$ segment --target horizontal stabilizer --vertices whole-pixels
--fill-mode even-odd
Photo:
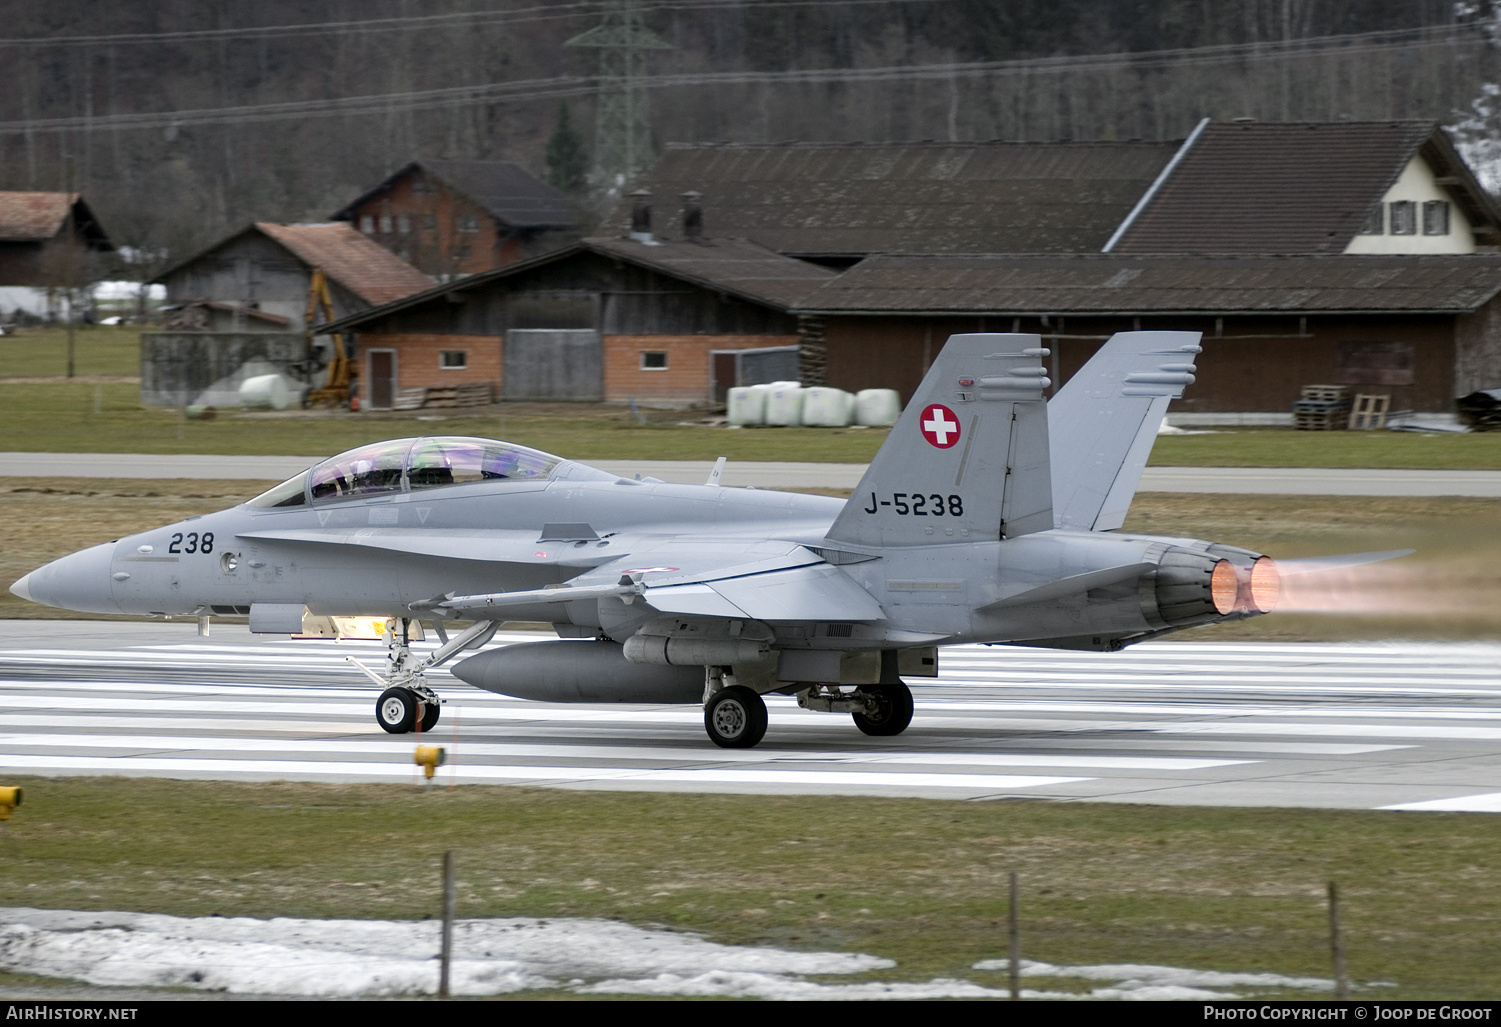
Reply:
[[[1154,568],[1153,564],[1142,563],[1116,567],[1074,575],[1050,582],[987,605],[981,612],[1051,600],[1081,593],[1134,579]]]

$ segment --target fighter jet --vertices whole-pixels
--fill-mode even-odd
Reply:
[[[172,616],[248,615],[252,633],[337,633],[342,618],[389,618],[385,672],[362,668],[381,688],[375,719],[389,733],[433,729],[443,702],[423,673],[489,641],[502,621],[550,622],[560,638],[478,651],[452,666],[459,680],[504,695],[549,702],[703,704],[706,734],[719,747],[754,747],[767,731],[766,692],[790,693],[807,710],[848,713],[866,736],[897,736],[913,718],[913,696],[902,678],[936,676],[940,646],[980,643],[1107,651],[1189,627],[1256,616],[1274,609],[1281,585],[1278,566],[1258,552],[1207,541],[1119,532],[1169,402],[1194,381],[1198,333],[1141,331],[1117,334],[1048,402],[1047,350],[1035,334],[969,334],[950,337],[849,500],[717,485],[626,478],[526,447],[489,439],[440,436],[383,441],[331,457],[241,505],[86,549],[37,569],[11,586],[21,598],[74,611]],[[411,648],[426,622],[442,644],[422,659]],[[473,622],[450,638],[445,621]]]

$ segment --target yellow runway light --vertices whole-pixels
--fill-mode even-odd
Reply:
[[[0,821],[6,821],[10,819],[13,809],[22,805],[23,788],[16,786],[0,786]]]
[[[445,748],[436,746],[418,746],[415,751],[414,762],[423,768],[425,777],[430,780],[434,777],[436,769],[444,764],[446,757]]]

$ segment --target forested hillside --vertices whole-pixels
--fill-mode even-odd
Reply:
[[[413,156],[514,159],[543,175],[561,101],[568,103],[585,149],[592,145],[598,52],[563,44],[600,22],[606,3],[538,0],[166,0],[129,4],[76,0],[0,0],[6,89],[0,91],[0,189],[82,189],[114,239],[167,260],[248,220],[320,220]],[[1501,66],[1494,0],[802,0],[640,0],[645,25],[671,48],[652,51],[646,63],[653,146],[672,141],[1179,138],[1202,117],[1287,119],[1461,118]]]

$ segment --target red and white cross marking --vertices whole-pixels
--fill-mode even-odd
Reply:
[[[942,404],[931,404],[923,411],[919,424],[924,438],[932,445],[941,449],[951,448],[958,442],[960,435],[960,423],[954,413]]]

